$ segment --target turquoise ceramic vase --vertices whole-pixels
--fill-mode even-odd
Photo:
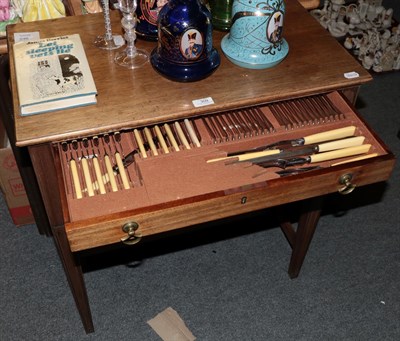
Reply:
[[[232,15],[230,32],[222,39],[221,48],[228,59],[233,63],[244,68],[261,69],[272,67],[278,64],[287,56],[289,49],[288,43],[283,37],[283,27],[285,12],[285,4],[283,0],[234,0],[232,10]]]

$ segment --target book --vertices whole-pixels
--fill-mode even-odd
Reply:
[[[21,41],[14,44],[14,60],[18,93],[20,106],[20,114],[23,116],[42,113],[97,103],[97,91],[81,39],[79,34],[68,35],[29,41]]]

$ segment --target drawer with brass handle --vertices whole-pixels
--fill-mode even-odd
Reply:
[[[394,157],[337,91],[260,106],[146,126],[61,142],[54,144],[62,172],[60,178],[66,194],[65,216],[69,217],[65,227],[72,251],[76,251],[113,243],[135,244],[145,236],[203,222],[334,192],[349,194],[358,186],[387,179],[393,167]]]

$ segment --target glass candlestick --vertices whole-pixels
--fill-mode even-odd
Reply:
[[[99,48],[107,50],[111,50],[116,49],[122,46],[123,44],[122,38],[120,43],[116,43],[113,38],[113,34],[112,34],[110,17],[109,0],[101,0],[101,2],[103,10],[104,21],[105,27],[105,33],[104,35],[100,35],[95,38],[94,45]]]
[[[137,49],[135,45],[136,35],[135,30],[137,22],[136,16],[135,12],[137,7],[137,0],[119,0],[119,9],[122,13],[123,17],[121,21],[122,26],[125,32],[124,37],[127,42],[127,46],[125,50],[116,54],[115,58],[115,62],[119,65],[131,69],[137,68],[142,66],[149,61],[149,55],[146,51],[141,49]]]

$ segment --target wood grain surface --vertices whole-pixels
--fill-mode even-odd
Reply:
[[[220,51],[221,65],[212,75],[201,81],[186,83],[173,82],[159,75],[149,63],[142,68],[134,70],[124,69],[113,62],[115,51],[110,52],[98,49],[93,46],[93,39],[104,31],[103,18],[102,14],[68,17],[60,19],[11,25],[8,36],[12,70],[13,42],[13,32],[39,31],[41,38],[76,33],[80,33],[98,91],[98,104],[90,106],[25,117],[19,116],[19,106],[14,74],[11,79],[14,98],[15,118],[17,145],[21,146],[93,135],[103,132],[119,130],[189,117],[270,102],[293,97],[299,97],[332,90],[357,86],[370,80],[371,76],[319,24],[296,0],[288,0],[286,4],[287,12],[283,34],[289,45],[289,54],[277,67],[261,70],[244,69],[234,65],[225,58],[219,47],[221,39],[225,33],[213,31],[213,45]],[[191,101],[211,96],[215,104],[196,109]],[[137,45],[150,52],[155,48],[157,43],[137,40]],[[112,16],[113,32],[121,31],[120,18],[117,11]],[[344,73],[354,71],[361,75],[357,78],[345,79]]]

